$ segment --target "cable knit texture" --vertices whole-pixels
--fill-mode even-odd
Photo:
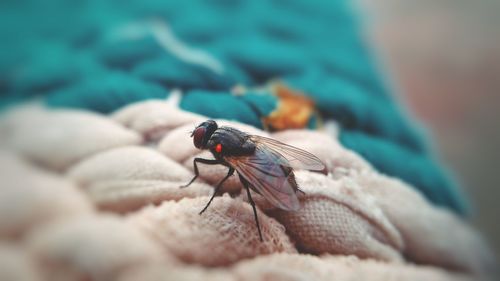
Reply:
[[[222,125],[230,125],[255,134],[269,136],[315,153],[327,164],[329,176],[300,170],[296,172],[297,182],[306,194],[298,194],[302,208],[295,212],[286,212],[275,208],[258,194],[254,194],[265,241],[260,243],[251,207],[235,175],[223,186],[227,193],[217,198],[203,215],[198,214],[213,191],[212,187],[226,172],[224,167],[200,165],[201,178],[189,188],[178,188],[193,176],[192,157],[211,156],[194,148],[188,132],[207,117],[185,112],[165,102],[151,101],[131,105],[108,117],[84,111],[46,109],[39,105],[29,105],[6,112],[0,122],[0,176],[2,180],[2,195],[0,199],[0,265],[0,280],[302,280],[388,279],[409,280],[475,280],[487,277],[495,269],[491,254],[479,235],[464,221],[446,209],[435,207],[414,189],[400,180],[382,175],[357,154],[340,145],[337,138],[324,132],[290,130],[270,135],[250,126],[218,119]],[[66,142],[54,142],[53,135]],[[85,135],[74,128],[84,128]]]

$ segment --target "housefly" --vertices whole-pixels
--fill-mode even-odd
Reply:
[[[195,175],[190,182],[182,187],[188,187],[199,175],[197,163],[212,165],[220,164],[228,167],[228,173],[216,186],[214,193],[204,208],[200,211],[201,215],[208,207],[224,182],[236,171],[242,184],[245,188],[253,211],[260,239],[263,240],[255,205],[250,193],[249,188],[261,195],[274,206],[287,211],[294,211],[300,209],[300,204],[296,194],[299,189],[294,177],[294,169],[304,169],[327,174],[325,165],[315,156],[301,149],[285,144],[273,139],[254,135],[250,135],[234,128],[225,126],[221,127],[213,120],[207,120],[196,127],[191,135],[195,147],[199,149],[208,149],[213,155],[215,159],[195,158],[193,162]]]

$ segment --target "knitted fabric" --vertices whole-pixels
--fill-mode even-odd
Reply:
[[[391,98],[391,93],[373,62],[369,46],[364,42],[357,14],[348,1],[243,1],[239,0],[183,1],[148,0],[120,2],[84,1],[74,4],[63,0],[44,3],[34,0],[4,1],[0,4],[0,37],[3,43],[0,55],[0,103],[2,107],[32,98],[43,98],[47,104],[58,107],[82,108],[103,113],[109,113],[133,102],[148,99],[164,99],[174,90],[181,90],[180,107],[209,117],[234,120],[262,128],[261,116],[267,116],[279,108],[279,101],[268,90],[254,91],[254,87],[261,87],[273,80],[279,80],[312,99],[323,120],[334,119],[341,127],[341,143],[358,152],[382,173],[400,178],[419,190],[432,202],[462,213],[467,207],[456,186],[428,151],[422,135]],[[244,86],[248,89],[243,96],[233,94],[234,86]]]
[[[343,147],[336,138],[323,132],[292,130],[270,134],[244,124],[219,120],[220,124],[233,126],[250,133],[272,137],[307,150],[319,156],[326,165],[330,175],[296,171],[297,182],[305,194],[298,194],[302,207],[294,213],[276,209],[258,194],[252,195],[257,205],[264,241],[260,242],[251,207],[235,175],[224,186],[226,194],[216,198],[205,213],[198,215],[214,190],[211,186],[227,173],[225,167],[200,165],[200,179],[188,188],[178,188],[193,176],[192,158],[210,156],[194,148],[187,132],[207,117],[185,112],[165,102],[145,102],[132,105],[108,117],[77,110],[54,110],[32,105],[10,111],[0,119],[0,172],[2,195],[0,199],[0,280],[311,280],[333,280],[358,279],[385,280],[390,277],[400,280],[486,280],[495,269],[491,253],[478,234],[463,220],[448,210],[434,206],[407,184],[379,173],[356,153]]]

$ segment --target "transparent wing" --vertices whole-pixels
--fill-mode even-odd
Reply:
[[[247,180],[252,186],[272,204],[277,207],[286,210],[294,211],[300,209],[300,204],[296,195],[297,186],[289,168],[280,164],[283,160],[281,155],[269,150],[258,148],[252,156],[230,157],[224,159],[235,168],[241,176]]]
[[[314,155],[308,152],[293,146],[288,145],[273,139],[255,135],[251,135],[250,138],[258,147],[266,146],[268,149],[272,150],[277,153],[282,155],[284,159],[280,159],[280,164],[293,168],[300,169],[315,171],[320,172],[327,174],[326,167],[320,159]]]

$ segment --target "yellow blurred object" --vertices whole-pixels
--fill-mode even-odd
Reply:
[[[315,112],[314,102],[306,96],[300,92],[290,88],[281,83],[276,83],[271,86],[272,91],[279,101],[277,109],[272,112],[269,116],[262,118],[264,128],[272,131],[276,131],[288,129],[306,128],[311,117]]]

